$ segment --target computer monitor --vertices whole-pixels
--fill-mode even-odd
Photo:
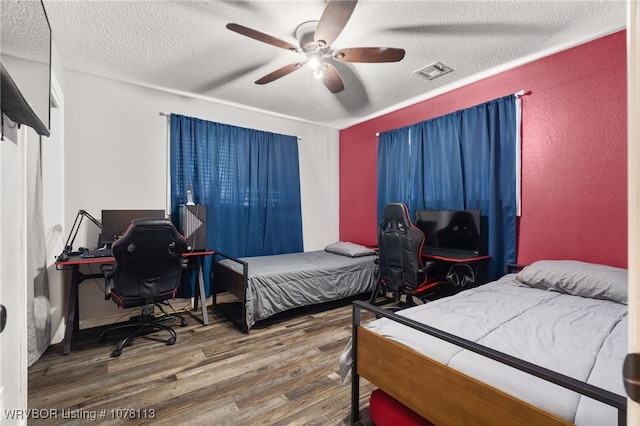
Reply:
[[[478,254],[483,251],[483,239],[480,214],[479,210],[417,210],[415,213],[415,226],[422,230],[425,236],[424,248],[443,249],[449,250],[464,251]]]
[[[166,218],[165,210],[102,210],[101,224],[116,236],[121,236],[128,228],[132,221],[132,220],[142,218]],[[103,230],[100,235],[100,245],[102,246],[113,242],[113,236]]]

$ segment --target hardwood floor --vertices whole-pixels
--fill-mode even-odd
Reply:
[[[258,323],[249,334],[243,334],[223,316],[209,311],[210,324],[204,327],[194,318],[186,315],[190,325],[184,328],[174,323],[178,336],[176,345],[165,346],[166,332],[135,339],[118,358],[109,357],[118,339],[99,340],[100,327],[81,331],[74,336],[72,351],[68,356],[61,355],[61,344],[54,345],[29,369],[28,390],[28,408],[51,410],[58,418],[29,420],[29,424],[63,425],[76,424],[120,424],[127,413],[136,417],[125,424],[254,425],[344,425],[350,423],[350,384],[343,386],[339,383],[339,357],[351,335],[351,303],[327,306],[298,309]],[[361,379],[361,422],[369,425],[368,398],[374,386]],[[226,304],[234,309],[238,304]]]

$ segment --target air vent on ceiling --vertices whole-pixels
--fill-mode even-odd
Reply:
[[[429,65],[414,72],[414,73],[427,79],[432,80],[453,71],[453,69],[439,62],[434,63]]]

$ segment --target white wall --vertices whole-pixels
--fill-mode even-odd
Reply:
[[[98,219],[102,209],[164,209],[166,202],[166,157],[167,129],[166,118],[159,115],[160,112],[175,113],[238,126],[298,136],[300,165],[304,246],[306,251],[320,249],[338,239],[338,148],[339,134],[337,130],[251,110],[73,72],[66,72],[64,80],[65,114],[65,190],[66,230],[70,229],[76,212],[82,208]],[[86,283],[80,286],[80,319],[114,312],[115,305],[104,301],[101,292],[102,282]],[[96,246],[98,231],[96,226],[85,221],[73,248]]]

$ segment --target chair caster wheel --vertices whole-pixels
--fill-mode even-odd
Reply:
[[[186,327],[188,324],[188,322],[184,319],[182,319],[180,326],[182,327]]]
[[[170,345],[168,346],[173,345],[174,345],[176,341],[176,339],[172,337],[169,340],[168,338],[167,345]]]
[[[114,357],[119,357],[121,355],[122,351],[121,349],[116,349],[112,351],[111,356]]]

